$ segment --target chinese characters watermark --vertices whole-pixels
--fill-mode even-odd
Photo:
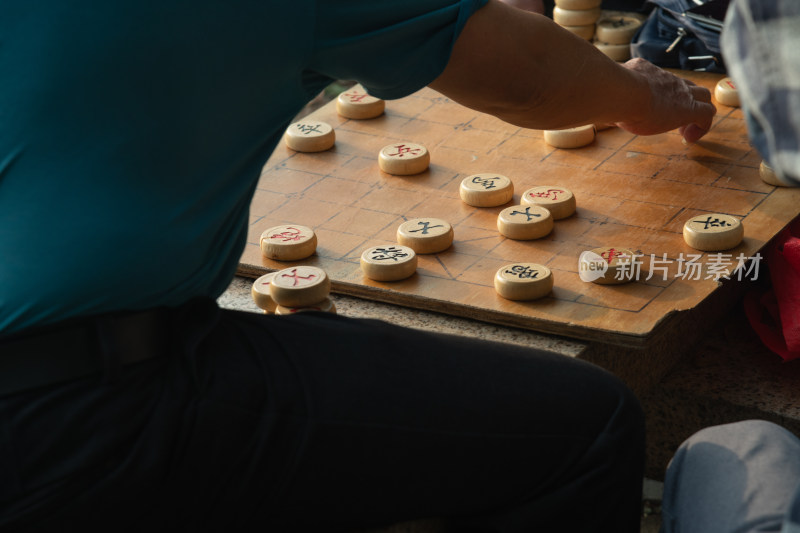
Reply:
[[[666,253],[659,255],[649,254],[650,269],[643,273],[644,254],[636,254],[632,257],[622,256],[614,256],[614,279],[622,281],[659,279],[666,281],[671,278],[678,278],[686,280],[712,280],[731,279],[756,281],[758,277],[762,257],[759,252],[750,257],[742,253],[736,255],[728,253],[710,253],[705,256],[705,261],[701,262],[703,254],[688,254],[680,253],[676,259],[669,258]],[[578,272],[581,279],[587,283],[605,277],[609,270],[609,263],[612,259],[588,251],[582,253],[579,259]],[[671,265],[676,265],[675,274],[670,274]]]

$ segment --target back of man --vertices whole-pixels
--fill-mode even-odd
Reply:
[[[101,312],[177,305],[197,296],[217,297],[230,281],[246,238],[249,202],[262,167],[292,116],[334,77],[359,76],[385,97],[402,96],[426,85],[444,68],[455,33],[482,1],[440,2],[439,6],[419,1],[372,8],[328,2],[134,2],[126,0],[102,5],[88,1],[35,3],[13,0],[0,6],[0,70],[3,81],[0,97],[0,334]]]

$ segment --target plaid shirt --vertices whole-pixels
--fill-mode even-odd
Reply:
[[[751,141],[782,181],[794,185],[800,185],[800,0],[734,0],[730,5],[721,38],[722,53],[730,75],[738,89],[743,109],[747,117]]]
[[[785,517],[781,533],[800,533],[800,487],[798,487],[794,494],[791,505]]]
[[[734,0],[729,7],[721,39],[722,52],[729,74],[738,88],[742,107],[747,117],[749,133],[752,142],[782,181],[794,185],[800,185],[800,0]],[[800,488],[793,498],[784,520],[781,533],[800,533]]]

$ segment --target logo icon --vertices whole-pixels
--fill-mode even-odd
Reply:
[[[585,251],[580,254],[578,265],[578,272],[581,280],[585,282],[592,282],[605,276],[609,266],[607,261],[599,255],[591,251]]]

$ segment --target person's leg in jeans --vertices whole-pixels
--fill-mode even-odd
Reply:
[[[94,526],[116,531],[342,531],[426,517],[449,518],[458,531],[639,531],[643,459],[643,420],[637,400],[618,379],[593,365],[531,349],[418,332],[381,323],[317,314],[275,317],[221,310],[209,303],[176,311],[174,355],[120,368],[116,378],[100,383],[92,377],[0,400],[0,414],[7,432],[0,437],[0,448],[9,451],[0,460],[5,472],[2,520],[38,531],[79,530]]]
[[[779,531],[800,482],[800,440],[780,426],[764,421],[752,420],[703,429],[685,441],[678,450],[669,465],[666,473],[662,506],[662,532],[667,533],[732,533]]]
[[[643,458],[643,425],[638,402],[619,380],[597,367],[559,355],[460,337],[426,334],[371,321],[347,321],[336,317],[316,315],[281,322],[281,343],[303,386],[308,422],[296,466],[277,504],[280,524],[309,530],[330,531],[420,517],[457,517],[458,530],[503,531],[639,531]],[[582,512],[573,512],[578,501]]]

